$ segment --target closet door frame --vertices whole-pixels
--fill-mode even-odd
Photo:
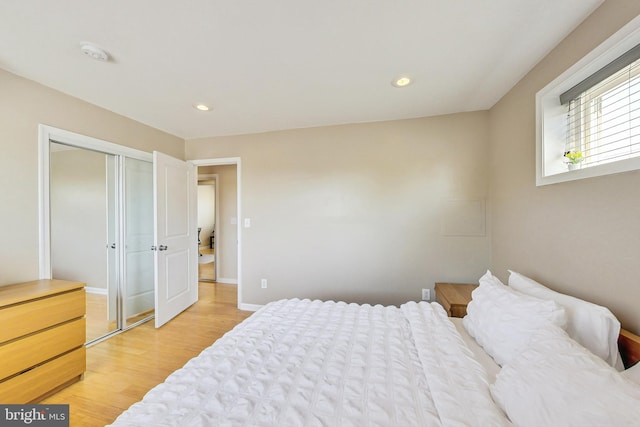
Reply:
[[[79,134],[45,125],[40,124],[38,128],[38,138],[39,198],[39,279],[52,279],[51,244],[50,176],[50,163],[51,157],[50,142],[54,142],[117,156],[116,161],[119,176],[117,180],[118,205],[116,216],[122,219],[124,214],[123,197],[123,183],[121,178],[125,157],[153,163],[153,154]],[[106,338],[142,323],[149,319],[145,319],[130,325],[125,325],[122,319],[118,316],[118,329],[92,342],[96,343]],[[118,254],[120,268],[118,275],[122,279],[124,274],[122,270],[123,260],[123,254],[120,250]],[[123,285],[119,279],[117,297],[117,304],[121,304],[120,298],[123,294]],[[118,227],[117,241],[124,242],[123,227]]]

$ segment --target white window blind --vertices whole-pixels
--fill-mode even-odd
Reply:
[[[567,126],[565,146],[564,150],[566,163],[575,163],[576,167],[585,168],[640,156],[640,58],[640,44],[609,65],[561,95],[560,99],[567,108]]]

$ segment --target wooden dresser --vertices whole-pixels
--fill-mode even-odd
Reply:
[[[0,402],[4,404],[20,404],[36,402],[66,386],[81,379],[86,368],[85,343],[85,284],[60,280],[40,280],[0,287]]]
[[[435,285],[436,301],[444,307],[449,317],[463,317],[466,315],[467,305],[471,300],[471,292],[478,287],[478,285],[453,283],[436,283]]]

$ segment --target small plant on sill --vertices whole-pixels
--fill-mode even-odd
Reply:
[[[564,153],[564,157],[568,160],[568,163],[573,164],[575,165],[583,161],[583,156],[581,151],[567,151]]]

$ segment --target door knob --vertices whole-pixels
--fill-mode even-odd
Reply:
[[[160,251],[164,251],[168,249],[169,248],[165,245],[159,245],[158,250]]]

